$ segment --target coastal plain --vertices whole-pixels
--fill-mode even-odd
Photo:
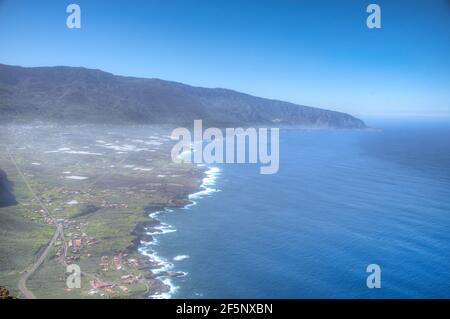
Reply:
[[[181,207],[189,203],[188,195],[198,190],[205,170],[193,164],[173,163],[170,156],[171,145],[170,130],[165,127],[142,125],[119,126],[103,125],[59,125],[42,123],[34,125],[6,125],[0,127],[0,167],[2,171],[3,185],[9,186],[7,192],[14,198],[0,207],[0,285],[7,287],[13,296],[21,298],[126,298],[161,297],[171,289],[164,279],[183,275],[182,272],[164,270],[159,258],[141,255],[138,250],[141,243],[151,241],[152,235],[160,231],[160,222],[148,215],[163,209]],[[69,288],[67,283],[70,273],[66,273],[66,266],[77,264],[81,270],[81,288]]]

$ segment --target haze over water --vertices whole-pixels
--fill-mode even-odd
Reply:
[[[260,175],[258,165],[215,165],[222,170],[214,188],[221,189],[198,200],[196,205],[159,216],[161,220],[175,227],[177,231],[159,237],[156,252],[172,261],[175,256],[188,255],[174,260],[174,269],[188,272],[187,276],[173,279],[173,283],[179,287],[173,297],[274,297],[278,298],[353,297],[373,298],[394,297],[450,298],[450,121],[396,121],[367,123],[372,126],[383,127],[384,131],[280,131],[280,171],[274,175]],[[366,266],[373,263],[381,265],[381,289],[368,289],[366,285]]]

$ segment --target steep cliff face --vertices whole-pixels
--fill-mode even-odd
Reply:
[[[12,182],[9,181],[6,174],[3,170],[0,169],[0,207],[11,206],[9,205],[14,205],[16,204],[16,200],[14,195],[13,194],[13,187]]]
[[[220,126],[258,125],[297,126],[316,128],[361,129],[366,127],[362,121],[348,114],[294,104],[286,102],[261,98],[225,89],[214,89],[195,87],[179,83],[160,80],[118,76],[98,70],[68,67],[48,67],[26,68],[0,64],[0,118],[1,122],[40,120],[77,123],[81,122],[106,123],[141,123],[189,125],[196,119],[201,119],[208,125]]]

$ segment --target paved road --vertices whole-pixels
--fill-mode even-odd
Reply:
[[[18,284],[18,288],[23,295],[28,299],[36,299],[35,295],[25,286],[27,281],[45,260],[51,250],[52,247],[55,242],[60,236],[64,238],[63,230],[63,226],[55,223],[56,230],[53,236],[47,245],[45,249],[38,258],[32,266],[27,270],[23,272],[19,279]],[[49,217],[51,217],[51,215],[41,201],[36,195],[18,165],[8,148],[7,147],[7,152],[10,158],[16,169],[26,185],[29,191]]]
[[[28,279],[40,266],[44,262],[52,247],[55,241],[61,236],[62,232],[62,226],[57,224],[57,228],[52,238],[45,249],[36,261],[31,267],[31,268],[24,272],[19,279],[18,288],[24,296],[28,299],[36,299],[35,295],[26,287],[26,283]]]
[[[67,254],[67,245],[65,239],[63,227],[61,224],[56,223],[56,220],[50,213],[41,201],[36,195],[32,189],[25,176],[17,164],[12,154],[9,150],[9,147],[6,150],[10,158],[16,169],[21,177],[35,200],[36,200],[47,215],[48,216],[53,219],[54,223],[56,229],[54,235],[48,243],[45,249],[31,267],[27,270],[23,272],[19,279],[18,284],[18,288],[23,295],[28,299],[36,299],[35,295],[26,287],[26,282],[34,273],[45,260],[50,252],[52,247],[57,239],[61,238],[64,243],[64,252],[60,261],[66,266],[65,258]],[[100,280],[97,276],[84,272],[81,274],[93,279]],[[149,288],[147,284],[147,292]]]

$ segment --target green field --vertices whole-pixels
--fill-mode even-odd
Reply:
[[[188,194],[196,190],[201,182],[202,172],[195,166],[188,164],[174,164],[170,159],[170,140],[154,128],[144,127],[108,127],[106,133],[104,127],[64,127],[15,127],[0,127],[3,138],[1,145],[0,167],[12,183],[17,204],[0,208],[0,286],[6,286],[14,296],[25,297],[18,287],[18,281],[23,271],[29,271],[46,249],[59,224],[62,229],[42,263],[26,282],[26,287],[38,298],[140,298],[148,294],[158,294],[168,289],[151,271],[155,263],[137,252],[138,237],[143,233],[142,225],[153,223],[147,215],[149,211],[185,205]],[[73,263],[79,265],[82,271],[81,288],[68,289],[66,283],[66,266]]]

